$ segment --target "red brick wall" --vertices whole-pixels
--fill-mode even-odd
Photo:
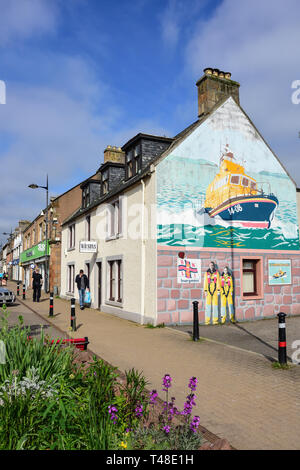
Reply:
[[[300,314],[300,255],[296,252],[254,252],[238,250],[232,254],[231,250],[218,250],[201,248],[195,249],[176,247],[164,247],[158,246],[157,259],[157,303],[158,323],[172,324],[177,323],[193,323],[193,307],[192,302],[195,300],[199,301],[199,322],[204,323],[204,309],[205,305],[203,293],[203,282],[204,272],[208,269],[209,261],[215,261],[220,273],[227,264],[233,273],[235,292],[235,314],[238,321],[261,319],[274,316],[281,311],[287,314]],[[241,256],[246,258],[250,255],[263,258],[263,290],[261,299],[242,300],[241,292],[241,279],[240,266]],[[201,284],[177,284],[177,260],[179,251],[184,251],[187,258],[201,259]],[[268,286],[268,259],[291,259],[292,267],[292,285],[280,286]]]

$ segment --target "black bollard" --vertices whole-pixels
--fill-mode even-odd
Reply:
[[[27,299],[26,298],[26,294],[25,291],[26,293],[25,288],[25,284],[23,284],[23,300]]]
[[[53,299],[54,293],[52,292],[50,292],[50,298],[49,313],[49,317],[53,317],[53,313],[54,309],[53,304]]]
[[[19,290],[20,284],[19,280],[17,283],[17,296],[21,295],[20,294]]]
[[[286,339],[286,325],[285,320],[286,314],[282,312],[278,313],[280,314],[277,314],[279,322],[278,326],[279,330],[279,335],[278,340],[279,338],[278,345],[278,362],[283,365],[288,363],[287,362]]]
[[[193,301],[193,341],[198,341],[199,339],[199,325],[198,310],[198,306],[199,302],[197,301]]]
[[[72,298],[71,301],[71,325],[72,331],[76,331],[76,321],[75,304],[75,298]]]

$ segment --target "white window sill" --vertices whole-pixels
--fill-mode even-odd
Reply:
[[[123,302],[120,302],[107,300],[106,299],[105,304],[118,307],[121,308],[123,308]]]
[[[123,235],[121,232],[120,234],[116,234],[106,238],[105,240],[106,242],[109,241],[118,239],[123,237]]]

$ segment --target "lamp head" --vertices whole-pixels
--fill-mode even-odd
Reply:
[[[32,189],[34,189],[38,188],[38,185],[34,184],[30,184],[28,187]]]

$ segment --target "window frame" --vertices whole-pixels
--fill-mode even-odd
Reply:
[[[108,219],[107,228],[108,226],[108,232],[107,236],[106,241],[115,240],[113,239],[121,238],[123,234],[123,207],[122,196],[120,196],[107,204],[107,208],[106,215]]]
[[[68,225],[68,249],[70,250],[75,249],[75,245],[76,241],[75,236],[75,223]]]
[[[264,298],[263,269],[263,256],[244,256],[240,258],[241,287],[241,294],[242,300],[259,300]],[[244,293],[243,286],[243,278],[244,272],[254,272],[255,292],[249,293]],[[254,269],[244,268],[244,262],[248,262],[247,261],[251,262],[255,262]]]
[[[75,288],[75,263],[71,263],[67,265],[68,273],[67,271],[68,287],[67,292],[70,294],[74,294]]]
[[[121,256],[119,257],[106,258],[107,266],[107,276],[106,303],[110,305],[121,307],[123,306],[123,259]]]

